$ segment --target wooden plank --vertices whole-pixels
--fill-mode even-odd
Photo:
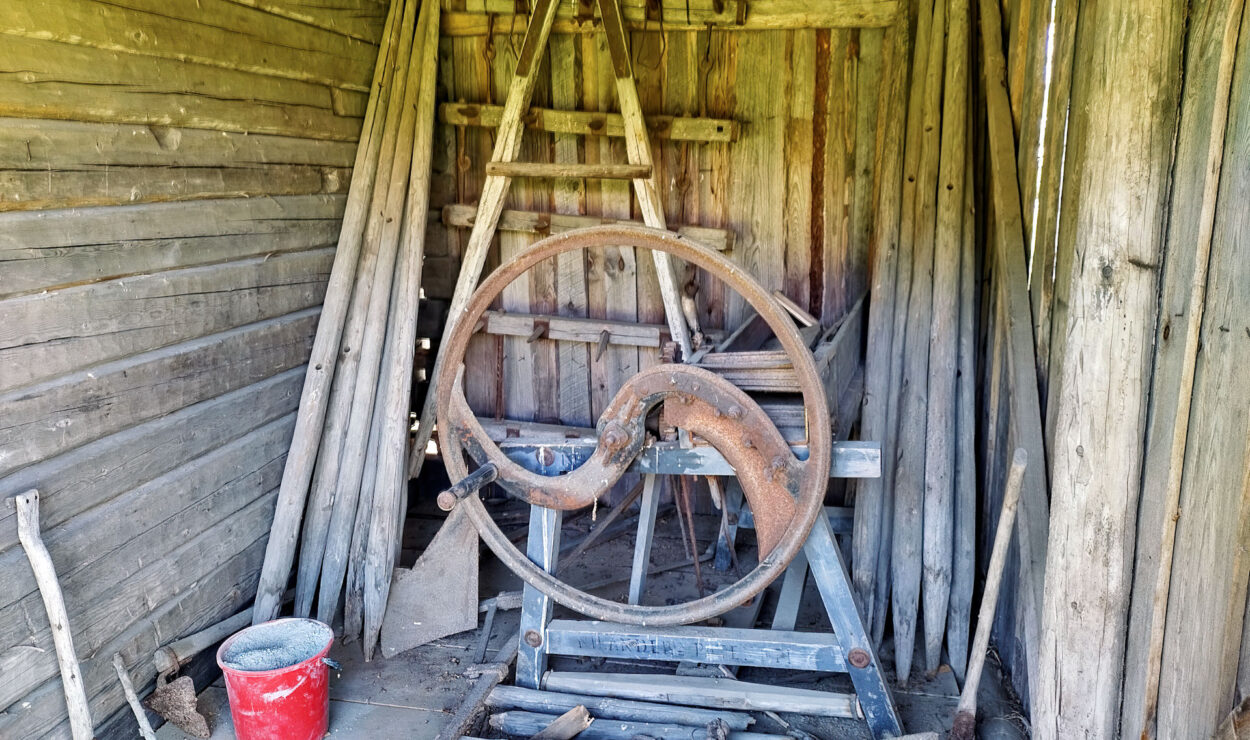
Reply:
[[[1200,354],[1207,359],[1208,343],[1200,340],[1204,323],[1207,285],[1222,282],[1235,268],[1231,265],[1215,265],[1218,275],[1210,272],[1214,230],[1229,116],[1233,66],[1242,18],[1242,3],[1205,5],[1191,14],[1187,32],[1186,85],[1183,91],[1168,222],[1167,249],[1161,274],[1160,321],[1155,333],[1141,499],[1137,516],[1137,539],[1126,648],[1122,730],[1129,737],[1153,732],[1165,646],[1169,596],[1174,570],[1186,556],[1174,557],[1190,424],[1200,419],[1216,421],[1218,410],[1194,405],[1195,376]],[[1225,714],[1232,706],[1208,705],[1207,734],[1214,731],[1208,715]],[[1238,451],[1229,448],[1219,459],[1234,460]],[[1208,611],[1207,624],[1218,624],[1220,617]],[[1230,696],[1232,691],[1211,689],[1213,696]],[[1237,473],[1230,467],[1222,475],[1233,480]],[[1220,588],[1202,592],[1216,598]],[[1237,515],[1230,511],[1228,525]],[[1217,343],[1223,337],[1206,337]]]
[[[257,167],[274,164],[351,168],[356,148],[355,143],[317,140],[299,137],[230,132],[211,132],[201,129],[94,122],[4,118],[0,120],[0,168],[8,170],[40,170],[108,166]]]
[[[526,583],[523,589],[522,617],[519,628],[522,638],[532,632],[538,635],[538,645],[532,645],[531,641],[522,639],[518,649],[515,679],[516,684],[525,688],[537,689],[542,686],[547,669],[546,636],[554,605],[553,599]],[[562,512],[531,505],[526,555],[540,567],[550,573],[556,570],[560,551]]]
[[[576,620],[554,620],[548,627],[548,649],[551,654],[587,656],[616,659],[676,662],[685,661],[719,665],[769,667],[782,669],[833,672],[845,672],[845,658],[839,639],[831,633],[802,633],[786,631],[708,627],[643,628],[611,623]]]
[[[847,310],[858,293],[852,284],[857,270],[855,253],[863,246],[851,243],[851,208],[855,187],[855,150],[858,137],[856,111],[858,100],[857,80],[858,50],[857,34],[852,31],[835,31],[830,33],[827,68],[821,72],[828,78],[828,95],[824,104],[826,137],[823,152],[823,197],[819,198],[821,210],[820,221],[823,226],[818,274],[814,278],[820,281],[820,316],[823,324],[830,325]]]
[[[308,0],[229,0],[235,3],[260,9],[268,13],[299,21],[315,27],[332,31],[373,44],[377,43],[382,35],[387,5],[370,0],[335,0],[316,2]]]
[[[1042,635],[1035,688],[1034,731],[1039,738],[1118,733],[1129,599],[1146,428],[1149,366],[1158,306],[1157,283],[1178,114],[1186,9],[1170,4],[1128,28],[1119,22],[1128,6],[1113,2],[1081,9],[1074,67],[1098,63],[1107,74],[1074,79],[1064,180],[1064,221],[1058,247],[1080,253],[1070,278],[1066,332],[1070,338],[1062,363],[1060,395],[1051,397],[1056,411],[1055,440],[1050,457],[1053,472]],[[990,147],[996,194],[1007,189],[1002,176],[1015,168],[1003,102],[1001,59],[986,68],[990,113]],[[1013,396],[1024,390],[1032,399],[1036,383],[1028,332],[1015,331],[1019,344],[1029,344],[1027,351],[1011,352]],[[1028,316],[1022,264],[1018,276],[1008,271],[1009,317]],[[986,49],[997,39],[996,4],[981,5]],[[999,253],[1022,263],[1018,222],[1013,218],[1011,240],[998,243]],[[1039,509],[1029,510],[1030,493],[1044,501],[1045,484],[1031,485],[1026,474],[1020,519],[1034,517]],[[1040,432],[1022,439],[1031,460],[1041,445]],[[1115,394],[1089,393],[1109,378],[1118,378]],[[1145,121],[1129,112],[1146,104],[1157,112]],[[1013,421],[1032,422],[1032,408],[1026,417],[1013,402]],[[1150,215],[1128,222],[1120,216],[1127,211]],[[1019,197],[1015,176],[1010,177],[1011,196]],[[1068,568],[1073,563],[1089,563],[1089,568]]]
[[[343,207],[343,196],[298,196],[15,213],[0,214],[0,259],[6,266],[0,281],[0,298],[73,284],[324,246],[335,243]]]
[[[63,529],[55,551],[65,563],[64,587],[75,616],[74,628],[85,640],[96,634],[89,625],[96,625],[101,635],[110,636],[118,625],[110,618],[99,618],[90,610],[109,601],[111,594],[147,564],[166,558],[187,532],[219,531],[219,524],[244,514],[255,500],[266,498],[262,492],[273,489],[279,483],[285,449],[295,417],[288,416],[185,468],[163,478],[176,485],[188,485],[193,494],[185,497],[167,496],[169,488],[149,484],[111,502],[109,507]],[[32,635],[8,635],[21,641],[15,648],[0,653],[0,666],[4,667],[7,680],[0,692],[0,706],[8,706],[57,672],[55,659],[47,652],[31,652],[29,645],[40,645],[48,638],[37,620],[33,629],[26,623],[17,622]],[[38,594],[28,593],[0,610],[12,622],[31,611]],[[121,531],[97,547],[89,540],[110,527]],[[143,511],[132,527],[118,525],[129,520],[125,512]],[[32,584],[17,583],[11,593],[21,593]],[[81,556],[89,551],[95,558]],[[178,589],[176,581],[167,588]],[[159,598],[157,590],[150,598]]]
[[[94,715],[107,716],[124,704],[124,698],[108,657],[113,653],[121,652],[142,692],[146,693],[146,686],[151,684],[154,672],[150,658],[153,650],[163,644],[171,636],[198,630],[239,609],[253,592],[264,543],[263,539],[239,548],[239,553],[220,567],[197,580],[197,588],[183,590],[178,596],[158,606],[145,618],[122,630],[92,656],[82,661],[83,675]],[[0,716],[0,731],[12,737],[65,736],[65,709],[59,681],[51,680],[34,690]]]
[[[1244,372],[1250,353],[1245,317],[1250,313],[1250,262],[1245,257],[1246,238],[1250,231],[1250,217],[1239,204],[1250,190],[1250,175],[1241,164],[1250,151],[1250,73],[1238,66],[1228,102],[1226,133],[1212,126],[1211,147],[1223,146],[1217,201],[1208,204],[1205,190],[1203,210],[1214,205],[1214,220],[1209,227],[1210,251],[1203,310],[1189,304],[1186,314],[1202,311],[1195,362],[1176,526],[1159,671],[1157,737],[1186,733],[1211,734],[1242,697],[1238,680],[1239,657],[1231,647],[1243,641],[1250,565],[1243,545],[1250,540],[1250,505],[1245,494],[1250,488],[1250,408],[1246,401]],[[1245,49],[1250,30],[1242,3],[1239,34],[1226,32],[1236,23],[1218,15],[1237,12],[1231,7],[1212,5],[1227,50],[1219,66],[1232,65],[1233,35]],[[1175,245],[1180,252],[1188,242],[1183,236]],[[1193,280],[1202,273],[1196,265]],[[1175,343],[1179,326],[1171,333]],[[1243,401],[1229,403],[1239,394]]]
[[[12,37],[23,37],[91,47],[143,57],[180,61],[367,91],[376,49],[375,45],[224,0],[202,0],[192,4],[172,6],[159,0],[122,0],[108,4],[83,0],[65,0],[50,7],[8,3],[0,12],[0,32]]]
[[[664,325],[642,324],[620,321],[566,318],[500,311],[488,311],[484,314],[482,331],[492,334],[527,338],[533,336],[536,330],[541,330],[541,337],[551,340],[586,343],[598,345],[605,331],[609,334],[608,343],[613,344],[646,347],[661,347],[668,339],[668,327]]]
[[[789,34],[787,41],[790,74],[788,78],[789,88],[784,96],[790,103],[785,113],[784,156],[784,187],[781,207],[784,215],[784,290],[773,292],[779,301],[783,296],[804,313],[811,307],[812,237],[814,142],[814,126],[816,83],[817,43],[815,30],[802,30]],[[787,310],[794,311],[782,301]]]
[[[356,141],[361,120],[335,114],[327,86],[178,61],[155,63],[151,59],[97,48],[56,43],[8,35],[0,55],[0,61],[20,71],[0,73],[0,116],[173,126],[348,141]],[[9,4],[6,8],[27,7]]]
[[[566,164],[528,161],[530,162],[487,162],[485,169],[487,175],[515,178],[556,178],[607,179],[628,180],[650,177],[652,173],[651,165],[615,164]]]
[[[109,363],[0,395],[0,474],[6,474],[28,464],[189,405],[253,383],[305,362],[319,309],[306,310]]]
[[[592,422],[590,391],[590,348],[566,341],[557,343],[559,375],[559,420],[565,424],[589,426]],[[573,110],[581,107],[581,69],[578,46],[571,37],[563,36],[548,40],[552,104],[558,108]],[[585,255],[578,253],[567,253],[556,256],[556,310],[562,317],[585,318],[588,314]],[[577,217],[585,211],[585,183],[579,180],[563,179],[552,184],[552,217]],[[557,133],[553,137],[553,160],[562,163],[576,163],[582,160],[582,142],[574,133]],[[504,230],[509,222],[509,210],[501,215],[499,229]]]
[[[615,113],[531,107],[523,116],[527,129],[567,135],[624,137],[624,117]],[[710,142],[728,142],[736,139],[738,128],[734,120],[654,114],[645,116],[648,133],[655,139],[677,141]],[[439,109],[440,120],[449,125],[497,128],[503,111],[502,106],[470,103],[441,103]]]
[[[0,328],[0,392],[47,380],[86,367],[320,305],[333,254],[329,248],[178,270],[96,283],[0,301],[0,308],[9,319]]]
[[[880,106],[884,102],[887,110],[892,107],[902,110],[901,99],[881,100],[883,78],[883,47],[885,32],[881,29],[863,29],[858,32],[858,48],[855,66],[854,143],[851,153],[852,174],[847,229],[851,245],[846,292],[847,299],[851,304],[869,289],[869,274],[871,258],[871,232],[876,217],[873,212],[877,175],[876,154],[878,135],[878,119],[883,117]]]
[[[498,227],[499,231],[514,231],[538,234],[557,233],[568,230],[598,225],[619,223],[642,224],[634,219],[620,219],[603,217],[506,209],[502,212]],[[733,249],[734,233],[728,230],[694,225],[674,225],[670,227],[680,235],[717,251],[727,251]],[[460,204],[451,204],[443,207],[441,213],[442,222],[450,227],[471,228],[476,216],[476,207]]]
[[[140,424],[57,456],[37,462],[0,481],[0,496],[8,497],[37,483],[42,486],[42,515],[47,529],[56,528],[87,511],[148,482],[287,413],[296,407],[302,368],[293,368],[270,378]],[[0,553],[17,546],[12,510],[0,509]]]
[[[596,719],[641,720],[656,722],[668,722],[698,726],[717,720],[724,721],[731,729],[744,730],[755,721],[747,714],[673,706],[649,702],[641,702],[527,689],[520,687],[503,685],[495,687],[487,698],[486,705],[495,708],[518,709],[548,713],[566,711],[580,704],[590,710]]]
[[[713,30],[741,30],[878,27],[890,25],[902,5],[895,0],[840,0],[815,6],[802,0],[751,0],[744,22],[740,22],[737,2],[717,3],[710,0],[684,3],[679,0],[664,0],[660,3],[666,31],[704,31],[710,24]],[[442,28],[443,35],[484,35],[491,29],[498,30],[522,27],[525,20],[512,17],[516,6],[504,0],[470,0],[462,11],[445,13]],[[593,21],[576,19],[572,8],[564,8],[553,27],[553,34],[593,33],[599,25]],[[621,4],[627,30],[648,31],[647,5],[640,0],[627,0]]]
[[[785,275],[784,254],[778,247],[785,237],[784,204],[785,191],[784,146],[789,103],[775,93],[779,86],[778,74],[789,75],[786,53],[786,33],[770,31],[740,36],[736,56],[735,117],[745,121],[739,140],[730,148],[730,171],[740,173],[752,173],[751,177],[732,177],[727,195],[730,223],[737,236],[732,259],[770,291],[783,287]],[[727,322],[735,325],[747,317],[749,308],[741,297],[731,291],[725,300]]]
[[[750,711],[780,711],[831,717],[860,717],[853,695],[750,683],[730,679],[654,674],[638,675],[611,673],[552,672],[548,673],[543,685],[548,690],[675,704]]]

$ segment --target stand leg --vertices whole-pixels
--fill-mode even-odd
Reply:
[[[900,721],[880,663],[870,638],[866,631],[850,585],[850,579],[827,517],[818,517],[808,538],[805,548],[811,571],[835,632],[847,657],[847,669],[854,684],[859,701],[870,729],[876,738],[902,735]]]
[[[744,496],[741,486],[738,482],[736,477],[729,477],[724,489],[725,493],[724,506],[728,524],[718,537],[714,562],[714,568],[719,571],[728,570],[732,563],[732,550],[736,543],[736,534]]]
[[[784,576],[777,606],[772,623],[772,630],[794,631],[801,600],[809,569],[805,552],[800,551],[788,566]]]
[[[546,671],[548,654],[546,647],[547,627],[551,617],[553,600],[528,584],[523,589],[519,644],[516,669],[516,684],[523,687],[538,689],[543,675]],[[548,572],[554,572],[560,547],[562,512],[532,505],[526,554],[531,560]]]
[[[639,604],[645,585],[648,570],[650,566],[650,555],[658,509],[659,497],[656,474],[647,474],[644,479],[644,487],[641,499],[638,529],[633,558],[628,599],[628,603],[632,605]]]

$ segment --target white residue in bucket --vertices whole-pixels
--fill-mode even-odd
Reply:
[[[324,624],[314,620],[290,619],[256,625],[239,633],[222,654],[222,662],[231,669],[243,671],[266,671],[289,667],[310,659],[320,653],[332,639],[332,631]]]

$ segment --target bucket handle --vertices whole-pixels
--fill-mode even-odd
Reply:
[[[327,666],[337,671],[342,671],[342,665],[337,661],[326,657],[322,657],[321,662]]]

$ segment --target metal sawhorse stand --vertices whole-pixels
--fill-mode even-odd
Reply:
[[[570,689],[547,678],[548,655],[560,655],[775,668],[849,674],[855,688],[854,696],[785,688],[783,710],[865,719],[875,738],[902,735],[901,724],[878,657],[861,618],[831,520],[844,522],[845,510],[827,509],[827,516],[817,518],[801,556],[792,561],[783,579],[782,600],[772,630],[685,626],[657,628],[583,620],[551,620],[553,600],[529,585],[524,586],[516,683],[526,688]],[[732,475],[733,471],[714,449],[702,448],[703,460],[692,470],[688,448],[680,459],[661,443],[641,454],[631,471],[646,475],[630,587],[630,603],[638,603],[646,574],[659,497],[654,476],[658,474]],[[731,707],[744,688],[757,697],[779,693],[770,687],[722,679],[677,678],[671,685],[650,674],[635,698],[648,699],[665,692],[675,702],[682,695],[705,706]],[[555,570],[560,546],[561,512],[531,506],[527,556],[550,573]],[[831,477],[876,477],[880,470],[879,447],[871,443],[835,442]],[[833,628],[833,634],[794,631],[799,595],[810,570]],[[501,445],[512,459],[528,467],[539,467],[535,461],[558,459],[576,464],[577,452],[553,456],[548,446],[519,444]],[[742,501],[730,488],[728,505]],[[551,679],[566,680],[570,674],[552,674]]]

